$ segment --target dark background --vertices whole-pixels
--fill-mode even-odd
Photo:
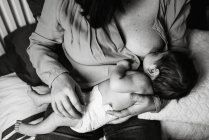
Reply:
[[[199,29],[205,30],[209,30],[209,0],[191,0],[191,11],[188,21],[188,27],[192,29],[196,28]]]
[[[205,30],[209,30],[209,0],[191,0],[191,12],[188,21],[188,27],[192,29],[196,28],[199,29]],[[39,15],[40,15],[41,11],[44,1],[45,0],[27,0],[27,1],[29,4],[30,8],[32,11],[34,16]]]

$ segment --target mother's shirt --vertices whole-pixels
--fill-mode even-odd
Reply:
[[[43,81],[50,86],[54,79],[61,74],[69,71],[61,65],[57,60],[58,56],[54,51],[56,44],[62,43],[63,48],[66,55],[73,67],[70,74],[78,83],[83,88],[93,86],[107,79],[117,61],[124,59],[132,59],[135,63],[135,67],[138,67],[140,62],[137,56],[132,52],[134,52],[130,47],[128,50],[128,42],[125,42],[120,30],[122,25],[119,26],[120,21],[116,18],[112,19],[111,23],[104,28],[92,29],[86,19],[81,14],[81,7],[73,0],[46,0],[44,6],[41,17],[40,18],[35,32],[31,35],[30,39],[31,43],[28,49],[28,53],[33,65],[36,69],[38,74]],[[164,49],[168,49],[168,46],[184,46],[185,43],[184,38],[186,27],[186,23],[185,21],[189,13],[190,6],[189,4],[189,0],[159,0],[159,6],[152,27],[156,33],[164,41],[165,47]]]

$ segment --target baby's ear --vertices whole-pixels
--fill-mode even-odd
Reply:
[[[153,80],[159,76],[160,72],[158,68],[157,69],[156,65],[151,65],[148,70],[148,74],[151,79],[152,80]]]

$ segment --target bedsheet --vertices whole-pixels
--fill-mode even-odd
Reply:
[[[175,121],[161,121],[161,123],[163,131],[162,131],[164,135],[163,134],[164,138],[163,140],[209,140],[209,125],[196,124],[192,123],[184,123]]]
[[[14,73],[0,77],[0,139],[5,140],[15,140],[19,139],[19,140],[23,139],[26,140],[26,139],[30,140],[34,139],[34,137],[30,137],[19,134],[14,131],[14,125],[17,119],[18,120],[22,120],[25,122],[32,123],[36,123],[40,122],[43,118],[44,112],[46,109],[47,105],[40,106],[38,107],[34,105],[34,104],[28,95],[29,94],[30,94],[29,86],[24,82],[17,77],[15,73]],[[48,88],[42,87],[37,87],[38,92],[43,93],[43,92],[47,92]]]

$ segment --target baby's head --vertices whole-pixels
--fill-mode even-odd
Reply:
[[[154,93],[158,95],[160,98],[169,99],[178,99],[187,95],[191,90],[194,86],[197,81],[197,73],[195,69],[195,67],[192,60],[188,54],[183,51],[175,50],[170,50],[170,51],[154,53],[149,53],[151,54],[146,55],[143,61],[143,68],[145,72],[151,79]]]

